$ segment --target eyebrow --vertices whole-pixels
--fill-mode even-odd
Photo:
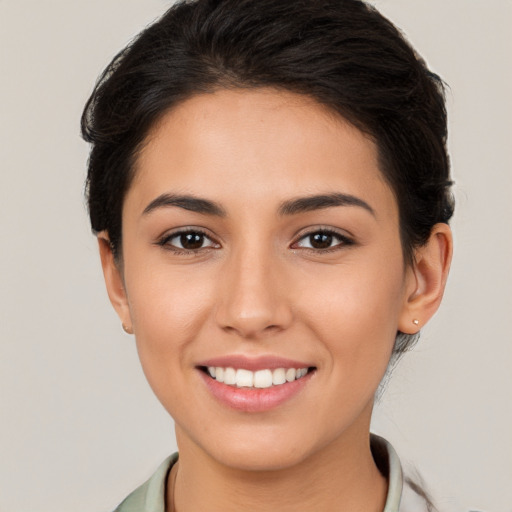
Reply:
[[[345,206],[354,206],[363,208],[375,216],[375,212],[371,206],[363,200],[353,195],[341,193],[333,193],[329,194],[322,194],[303,197],[286,201],[281,204],[278,210],[279,215],[286,216],[327,208]],[[157,209],[169,207],[176,207],[202,214],[223,217],[227,216],[225,209],[217,203],[213,201],[189,195],[184,195],[170,194],[166,193],[159,196],[150,203],[143,211],[143,216]]]
[[[152,201],[143,211],[143,216],[159,208],[172,207],[176,207],[202,214],[222,217],[226,217],[226,211],[218,204],[209,200],[200,198],[190,195],[162,194]]]
[[[341,193],[332,193],[330,194],[324,194],[307,196],[287,201],[281,204],[279,211],[279,215],[292,215],[327,208],[343,206],[353,206],[360,207],[368,211],[375,217],[375,212],[369,204],[363,200],[353,195]]]

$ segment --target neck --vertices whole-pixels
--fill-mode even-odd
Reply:
[[[180,448],[180,459],[173,496],[168,493],[168,510],[172,510],[170,503],[174,502],[174,512],[190,512],[200,510],[212,512],[238,512],[243,509],[255,512],[265,512],[269,511],[290,512],[298,510],[321,510],[327,512],[381,512],[384,507],[387,491],[387,482],[376,467],[370,450],[368,430],[362,434],[344,436],[292,467],[268,471],[248,471],[226,466],[213,459],[191,440],[181,435],[177,427],[178,444]]]

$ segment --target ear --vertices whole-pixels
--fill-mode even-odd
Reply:
[[[124,330],[129,334],[133,334],[133,330],[128,301],[123,279],[122,270],[114,257],[109,237],[107,231],[101,231],[97,236],[102,267],[106,286],[109,298],[121,321]]]
[[[407,334],[413,334],[419,331],[435,313],[441,303],[448,275],[453,251],[453,241],[450,227],[444,223],[438,223],[433,228],[426,244],[420,247],[415,251],[414,262],[407,272],[405,302],[399,320],[398,330]]]

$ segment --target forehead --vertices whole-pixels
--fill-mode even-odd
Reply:
[[[137,161],[135,178],[128,195],[137,200],[142,208],[153,198],[164,192],[190,193],[203,196],[214,196],[217,201],[268,201],[272,199],[282,201],[301,194],[327,193],[334,189],[340,192],[362,196],[369,201],[392,200],[386,207],[394,209],[394,199],[379,169],[376,145],[371,139],[338,115],[306,96],[270,89],[250,90],[220,90],[213,93],[197,95],[181,103],[165,114],[149,135]]]

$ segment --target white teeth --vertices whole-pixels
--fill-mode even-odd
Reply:
[[[225,369],[224,374],[224,383],[229,385],[233,385],[236,384],[236,372],[232,367],[231,369],[230,367]]]
[[[284,368],[278,368],[273,371],[272,376],[272,383],[273,385],[277,385],[284,384],[286,381],[286,374]]]
[[[291,382],[295,380],[296,376],[296,371],[294,368],[290,368],[286,370],[286,380],[289,382]]]
[[[240,368],[235,370],[234,368],[230,367],[225,368],[221,367],[208,367],[207,370],[210,376],[219,382],[232,386],[250,388],[259,388],[261,389],[284,384],[287,382],[292,382],[305,376],[308,372],[308,368],[278,368],[273,370],[267,369],[259,370],[255,372],[245,369]]]
[[[272,371],[268,369],[263,370],[259,370],[254,373],[254,387],[259,388],[266,388],[272,386]]]
[[[253,387],[254,377],[253,372],[243,369],[238,369],[236,372],[236,386],[239,387]]]
[[[216,380],[220,382],[224,382],[224,369],[221,367],[216,367],[215,370],[215,376]]]
[[[307,368],[296,369],[296,379],[298,379],[306,375],[307,371]]]

